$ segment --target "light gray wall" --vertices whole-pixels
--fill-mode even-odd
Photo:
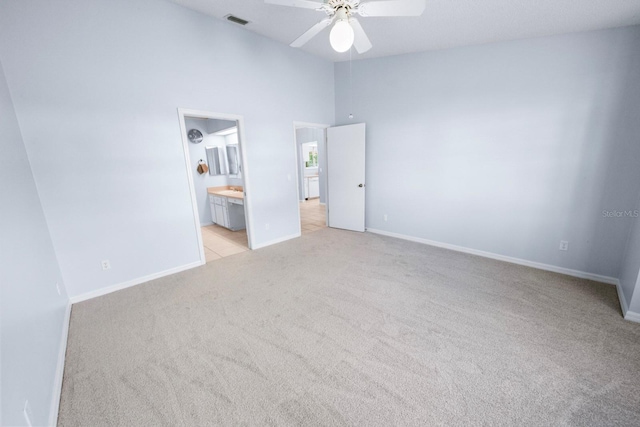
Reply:
[[[332,122],[334,106],[333,64],[260,36],[238,26],[159,0],[93,0],[65,2],[6,0],[0,4],[0,52],[27,148],[69,294],[75,296],[196,262],[199,255],[177,113],[177,107],[244,115],[248,173],[255,224],[253,234],[258,245],[298,233],[296,182],[286,176],[296,176],[291,130],[293,121]],[[100,260],[110,259],[112,268],[102,272]]]
[[[628,302],[629,306],[628,310],[635,313],[636,315],[640,313],[640,276],[639,276],[636,282],[634,291],[633,296],[630,302]]]
[[[624,259],[621,267],[620,278],[620,282],[629,310],[640,313],[640,286],[638,284],[640,269],[640,219],[634,217],[632,227],[629,233]],[[634,209],[636,212],[640,211],[640,197]],[[640,163],[637,167],[640,168]]]
[[[300,128],[296,130],[297,155],[298,157],[297,161],[299,185],[299,199],[304,201],[304,184],[303,180],[304,174],[304,169],[302,166],[300,155],[301,151],[301,146],[303,143],[318,141],[318,162],[319,166],[318,171],[319,179],[320,203],[326,203],[326,151],[325,130],[320,128]]]
[[[616,221],[602,217],[603,209],[632,209],[639,189],[640,79],[640,27],[627,28],[518,41],[353,62],[353,81],[349,80],[349,63],[335,64],[336,124],[367,123],[367,180],[366,227],[437,241],[596,274],[617,277],[631,220]],[[350,88],[353,92],[354,120],[348,120]],[[560,239],[570,241],[568,252],[558,251]]]
[[[209,121],[200,119],[186,118],[185,123],[187,132],[191,129],[199,129],[203,134],[203,141],[198,144],[189,143],[190,162],[194,183],[199,215],[201,225],[208,225],[212,224],[212,220],[210,206],[208,199],[207,188],[212,187],[229,185],[229,179],[227,175],[221,175],[213,176],[208,173],[200,175],[197,171],[197,167],[200,159],[207,161],[206,152],[206,146],[212,146],[225,147],[225,140],[224,136],[209,135],[206,130]]]
[[[48,425],[53,394],[56,370],[66,308],[68,300],[28,159],[2,68],[0,64],[0,182],[0,302],[0,333],[1,337],[0,370],[1,396],[0,425],[7,426],[25,425],[23,414],[25,400],[29,401],[33,425]],[[60,285],[61,295],[56,291],[56,282]]]

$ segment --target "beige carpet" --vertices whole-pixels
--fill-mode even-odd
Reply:
[[[325,229],[307,236],[260,250],[241,253],[189,271],[74,305],[72,315],[59,420],[60,426],[333,425],[638,425],[640,421],[640,325],[622,320],[615,287],[380,236]]]

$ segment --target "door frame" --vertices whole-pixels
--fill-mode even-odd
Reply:
[[[244,206],[249,250],[253,248],[254,244],[252,232],[253,228],[253,219],[250,193],[250,184],[246,154],[246,146],[244,122],[244,117],[240,115],[183,108],[177,108],[186,169],[194,219],[194,224],[196,228],[197,239],[197,243],[199,247],[201,265],[206,264],[205,254],[194,182],[190,163],[189,142],[186,129],[185,117],[202,118],[208,119],[212,118],[232,121],[236,121],[238,125],[238,144],[240,152],[244,195]]]
[[[326,146],[327,134],[326,129],[332,126],[328,124],[313,123],[298,121],[293,121],[293,141],[295,162],[296,168],[295,167],[296,181],[296,193],[297,211],[299,231],[298,232],[300,236],[302,234],[300,208],[300,177],[298,171],[298,162],[300,161],[300,157],[298,149],[296,130],[300,128],[311,128],[324,129],[324,140],[323,140],[325,156],[326,158]],[[325,202],[325,213],[326,223],[328,226],[328,210],[329,204]],[[327,201],[328,203],[328,195],[329,194],[325,194]],[[323,176],[326,176],[326,171],[323,171]],[[327,193],[327,187],[325,184],[325,192]]]

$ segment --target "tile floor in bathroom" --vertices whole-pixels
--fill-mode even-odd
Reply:
[[[221,258],[249,250],[246,230],[232,231],[217,225],[202,226],[202,234],[206,260],[207,263]]]
[[[202,234],[206,260],[207,263],[232,255],[249,250],[246,230],[232,231],[220,226],[214,225],[202,226]],[[326,227],[326,211],[324,205],[320,205],[318,198],[300,202],[300,210],[302,234],[307,234]]]

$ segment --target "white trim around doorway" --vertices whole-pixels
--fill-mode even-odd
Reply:
[[[250,184],[246,153],[246,146],[244,122],[243,116],[239,115],[213,112],[181,108],[178,108],[178,115],[185,159],[185,165],[187,173],[195,225],[200,255],[200,261],[203,266],[206,262],[200,220],[199,216],[193,176],[190,165],[189,143],[186,131],[185,121],[185,117],[196,118],[211,118],[223,120],[236,121],[238,124],[238,143],[240,152],[244,193],[244,206],[246,221],[248,244],[249,249],[253,249],[255,245],[253,238],[253,220],[251,200]]]
[[[326,155],[326,129],[332,126],[331,125],[305,122],[297,121],[293,121],[293,141],[294,155],[296,167],[295,169],[296,177],[296,199],[299,205],[300,201],[300,176],[298,172],[298,167],[299,157],[296,130],[300,128],[312,128],[325,129],[324,141],[323,142],[325,149],[325,157]],[[300,208],[298,204],[297,214],[298,216],[299,236],[302,233],[301,222]],[[325,211],[329,208],[325,205]],[[326,217],[328,222],[328,211]]]

